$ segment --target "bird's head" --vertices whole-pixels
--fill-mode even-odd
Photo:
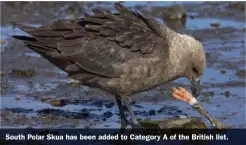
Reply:
[[[200,80],[204,72],[206,64],[206,60],[203,47],[201,43],[192,37],[186,35],[185,38],[186,40],[187,38],[186,44],[188,48],[187,53],[188,51],[187,57],[189,57],[190,58],[186,59],[188,61],[187,64],[184,76],[189,79],[191,82],[191,88],[192,94],[194,97],[198,97],[200,93]]]

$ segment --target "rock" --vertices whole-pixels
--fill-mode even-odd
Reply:
[[[67,86],[74,88],[80,88],[81,87],[81,83],[77,82],[69,82],[68,81]]]
[[[165,9],[164,8],[163,16],[165,20],[179,20],[185,17],[186,17],[186,15],[184,7],[181,5],[174,5],[169,7]]]
[[[108,102],[110,103],[105,103],[105,107],[108,108],[112,108],[114,105],[114,103],[112,102]]]
[[[145,108],[143,106],[135,104],[134,107],[139,108]]]
[[[244,32],[246,32],[246,27],[245,27],[241,30]]]
[[[102,117],[106,119],[112,117],[113,115],[113,113],[109,111],[105,112],[104,112],[102,116],[104,116]]]
[[[99,100],[95,101],[90,105],[102,108],[104,104],[104,101],[102,100]]]
[[[49,100],[49,104],[51,104],[53,106],[57,107],[61,107],[67,105],[66,100],[64,99],[58,98],[60,99],[54,99],[50,101]]]
[[[152,110],[149,111],[149,115],[152,116],[156,114],[156,111],[152,109]]]
[[[220,25],[220,24],[216,22],[212,22],[211,24],[210,22],[210,26],[215,27],[219,27]]]
[[[17,108],[6,108],[5,110],[11,111],[13,113],[30,113],[34,111],[33,109]]]
[[[0,78],[3,78],[6,74],[4,72],[0,71]]]
[[[33,14],[35,17],[41,16],[39,15],[41,14],[37,12]]]
[[[17,101],[21,100],[20,97],[16,96],[18,97],[15,97],[16,102]]]
[[[230,97],[231,95],[232,94],[228,91],[226,91],[225,94],[226,97]]]
[[[221,70],[221,74],[226,74],[226,71],[225,70]]]
[[[171,29],[174,30],[178,30],[184,28],[186,24],[186,20],[187,19],[183,18],[179,20],[173,19],[175,20],[165,19],[164,20],[165,24]]]
[[[75,20],[75,16],[74,15],[70,15],[69,18],[72,22],[73,21]]]
[[[206,97],[214,96],[214,92],[202,92],[202,95]]]
[[[83,119],[88,118],[91,114],[88,113],[90,112],[72,112],[56,109],[48,109],[50,108],[46,109],[38,110],[37,113],[39,115],[44,115],[48,116],[46,115],[58,116],[68,118],[79,119]]]
[[[243,2],[230,2],[227,7],[231,9],[237,9],[241,11],[244,11],[245,9],[245,3]]]
[[[41,97],[40,100],[42,102],[44,102],[50,99],[51,98],[45,97]]]
[[[143,129],[171,129],[175,128],[190,129],[205,129],[207,128],[205,124],[201,119],[202,118],[195,117],[191,117],[189,118],[172,118],[161,120],[140,120],[140,124]]]
[[[22,70],[13,69],[10,74],[15,76],[28,77],[32,77],[36,75],[36,71],[32,69]]]
[[[245,70],[238,70],[236,73],[237,76],[243,78],[245,78],[245,74],[246,74]]]
[[[0,44],[5,44],[5,41],[4,40],[0,40]]]

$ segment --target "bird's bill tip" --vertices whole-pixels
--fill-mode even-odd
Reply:
[[[191,81],[191,85],[192,97],[193,95],[196,99],[200,94],[200,79],[194,79],[194,78],[193,76]]]

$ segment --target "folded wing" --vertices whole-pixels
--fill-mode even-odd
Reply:
[[[138,13],[134,13],[116,2],[115,7],[119,13],[117,14],[113,14],[95,9],[93,10],[95,14],[92,16],[87,15],[83,18],[75,21],[65,20],[60,20],[53,23],[49,26],[44,26],[37,28],[15,23],[12,24],[16,26],[30,34],[33,37],[15,36],[15,38],[23,40],[26,46],[42,55],[51,62],[53,63],[63,70],[69,73],[74,73],[79,72],[90,73],[103,76],[101,77],[120,77],[124,72],[115,71],[113,67],[114,64],[124,63],[136,60],[142,58],[147,58],[151,57],[156,48],[168,48],[165,36],[166,35],[165,31],[168,32],[171,30],[164,30],[158,22],[149,17],[145,17]],[[164,53],[168,53],[168,49],[164,49]]]

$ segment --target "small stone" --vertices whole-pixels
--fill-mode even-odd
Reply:
[[[13,69],[10,74],[15,76],[28,77],[32,77],[36,75],[37,74],[35,70],[32,69],[22,70]]]
[[[114,105],[114,103],[112,102],[108,103],[105,103],[105,107],[108,108],[112,108]]]
[[[226,91],[225,94],[226,97],[230,97],[231,93],[228,91]]]
[[[101,107],[99,108],[103,107],[104,103],[102,100],[97,100],[99,101],[95,101],[91,104],[94,105],[97,107]]]
[[[206,58],[210,57],[211,53],[205,53],[206,57]]]
[[[81,86],[81,84],[76,82],[69,82],[68,81],[67,86],[74,88],[80,88]]]
[[[172,5],[172,6],[165,8],[163,12],[163,18],[166,20],[178,20],[186,18],[186,15],[184,7],[181,5]]]
[[[33,112],[33,109],[29,109],[19,108],[8,108],[5,110],[8,110],[12,112],[13,113],[28,113]]]
[[[103,113],[103,117],[106,119],[107,118],[109,118],[113,116],[113,113],[109,111]]]
[[[210,22],[210,26],[215,27],[219,27],[220,25],[220,24],[216,22],[212,22],[211,24]]]
[[[40,99],[41,102],[44,102],[48,100],[50,98],[42,97]]]
[[[231,116],[233,116],[237,114],[236,112],[232,112],[228,115]]]
[[[246,33],[246,27],[245,27],[242,29],[244,33],[245,31]]]
[[[74,21],[75,20],[75,16],[74,15],[70,15],[69,19],[72,21]]]
[[[149,115],[151,116],[156,115],[156,111],[152,109],[152,110],[149,111]]]
[[[225,70],[221,70],[221,74],[226,74],[226,71]]]
[[[21,100],[20,97],[17,96],[15,99],[17,101]]]
[[[40,13],[36,12],[37,13],[32,14],[37,17],[38,16],[40,16]]]
[[[143,106],[135,104],[134,107],[139,108],[145,108]]]
[[[203,94],[202,92],[203,96],[207,97],[212,96],[214,96],[214,92],[203,92]]]
[[[161,109],[157,110],[157,113],[161,113],[166,110],[164,109],[166,108],[159,108]]]
[[[231,9],[236,9],[242,11],[246,10],[245,9],[245,4],[242,2],[233,2],[229,3],[227,7]]]
[[[80,110],[82,111],[80,112],[86,113],[84,112],[88,112],[88,109],[84,108]]]
[[[5,41],[4,40],[0,40],[0,44],[5,44]]]
[[[143,129],[169,129],[173,128],[178,129],[176,128],[189,129],[205,129],[207,128],[205,123],[200,118],[196,117],[193,117],[189,118],[185,117],[183,118],[172,118],[161,120],[143,120],[139,121],[140,124]]]
[[[243,78],[245,78],[246,74],[246,71],[244,70],[238,70],[236,73],[237,76]]]
[[[66,105],[65,101],[66,102],[64,99],[55,99],[53,100],[52,100],[48,103],[51,104],[53,106],[57,107],[61,107]]]
[[[5,73],[1,71],[0,72],[0,76],[1,78],[5,76]]]
[[[177,110],[177,113],[182,113],[182,111],[181,110]]]

